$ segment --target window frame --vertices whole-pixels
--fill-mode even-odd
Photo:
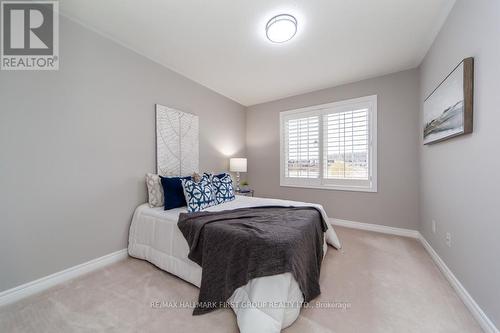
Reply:
[[[296,109],[284,111],[280,111],[280,187],[292,187],[347,191],[372,192],[378,192],[377,173],[377,94],[368,96]],[[324,178],[324,153],[323,149],[324,133],[323,115],[348,111],[358,107],[368,108],[368,180],[342,179],[330,179]],[[285,162],[286,157],[285,144],[285,121],[302,117],[310,117],[319,116],[319,178],[298,178],[285,177]]]

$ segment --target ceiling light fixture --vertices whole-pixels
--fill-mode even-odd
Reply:
[[[266,25],[266,35],[269,40],[274,43],[283,43],[293,38],[297,31],[297,21],[295,17],[291,15],[287,14],[281,14],[275,16],[270,19]]]

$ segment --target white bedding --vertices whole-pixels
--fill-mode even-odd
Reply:
[[[148,204],[143,204],[136,209],[130,229],[128,251],[131,256],[149,261],[160,268],[181,278],[199,287],[201,280],[201,267],[188,258],[189,249],[186,241],[177,226],[178,217],[180,212],[187,212],[185,207],[165,211],[161,208],[150,208]],[[281,274],[253,279],[244,286],[237,289],[230,298],[229,302],[243,306],[232,306],[241,332],[279,332],[293,323],[299,315],[300,307],[296,305],[303,301],[303,296],[297,283],[290,273]],[[341,246],[338,237],[328,221],[328,217],[321,205],[285,200],[236,196],[236,200],[205,209],[209,211],[217,211],[247,207],[266,206],[312,206],[320,210],[329,227],[325,235],[324,253],[326,253],[326,243],[338,248]],[[244,306],[249,302],[256,304],[270,304],[266,302],[283,302],[280,304],[296,304],[288,307],[252,307]]]

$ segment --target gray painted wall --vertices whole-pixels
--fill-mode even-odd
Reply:
[[[500,243],[498,239],[500,235],[499,187],[500,183],[500,136],[498,127],[500,123],[500,40],[500,0],[458,0],[421,66],[421,102],[425,99],[446,75],[464,58],[471,56],[475,57],[474,131],[471,135],[463,136],[430,146],[420,146],[421,198],[421,232],[446,263],[476,301],[496,325],[500,327]],[[444,240],[446,232],[452,232],[452,248],[447,248]],[[431,223],[433,218],[437,223],[437,233],[433,234]]]
[[[418,212],[418,135],[419,91],[418,70],[410,70],[394,74],[336,87],[249,107],[247,111],[247,132],[248,180],[258,196],[275,197],[303,201],[317,202],[323,205],[331,217],[398,227],[417,229],[419,221]],[[355,192],[283,187],[279,186],[279,112],[297,108],[370,95],[378,94],[378,193]]]
[[[127,247],[128,228],[134,208],[146,201],[145,172],[155,172],[155,121],[154,103],[160,103],[200,115],[200,167],[204,170],[227,170],[229,155],[244,155],[245,141],[245,109],[240,105],[62,17],[61,16],[60,37],[61,70],[52,72],[34,71],[0,72],[0,213],[0,290],[4,290]]]

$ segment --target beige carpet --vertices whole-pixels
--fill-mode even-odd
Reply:
[[[336,228],[345,248],[341,251],[329,250],[322,267],[321,279],[322,295],[314,301],[345,302],[347,309],[303,309],[297,321],[283,332],[398,332],[481,332],[480,328],[434,264],[424,249],[416,240],[400,237],[343,228]],[[196,301],[198,292],[197,288],[163,271],[144,261],[129,259],[76,279],[24,300],[0,308],[0,332],[238,332],[233,311],[227,309],[201,316],[193,317],[190,309],[154,308],[150,304],[155,301]]]

